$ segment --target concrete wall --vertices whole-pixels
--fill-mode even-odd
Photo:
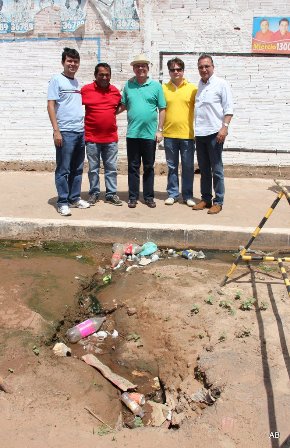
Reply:
[[[94,65],[100,61],[106,61],[112,65],[112,83],[121,88],[132,72],[129,63],[132,56],[144,50],[152,60],[151,74],[156,80],[160,77],[167,81],[166,61],[177,52],[192,53],[181,56],[186,62],[186,77],[193,82],[198,83],[196,64],[198,53],[205,52],[215,53],[216,74],[226,78],[232,87],[235,103],[235,114],[225,148],[244,148],[256,150],[275,150],[277,154],[232,152],[225,152],[225,164],[290,165],[290,154],[278,153],[282,150],[290,151],[289,135],[290,107],[289,58],[280,56],[251,55],[251,37],[253,16],[290,16],[290,2],[281,1],[223,0],[158,0],[134,2],[138,12],[132,18],[128,7],[132,2],[111,1],[111,16],[107,17],[97,0],[90,0],[82,4],[86,13],[84,25],[72,32],[64,32],[60,14],[65,5],[60,0],[52,5],[47,1],[48,6],[33,13],[33,29],[25,33],[0,33],[1,64],[0,69],[0,109],[1,113],[0,130],[0,161],[45,161],[54,159],[54,150],[51,129],[46,110],[46,94],[48,81],[53,74],[61,71],[60,56],[64,45],[78,49],[81,55],[81,65],[77,78],[84,84],[92,81]],[[125,114],[118,118],[120,139],[120,158],[125,157],[125,146],[126,118]],[[163,74],[159,72],[160,51],[172,53],[163,57]],[[20,0],[24,10],[33,9],[28,0]],[[158,154],[158,161],[164,161],[164,155],[161,150]],[[113,18],[115,22],[107,22]]]

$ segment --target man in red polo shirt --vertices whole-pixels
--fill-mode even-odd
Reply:
[[[118,89],[114,86],[110,84],[111,74],[111,69],[109,65],[105,63],[99,63],[94,70],[95,82],[85,85],[81,90],[82,98],[82,102],[85,107],[85,132],[86,150],[89,167],[88,175],[90,184],[89,198],[88,202],[92,205],[99,201],[100,189],[100,158],[102,158],[104,169],[105,182],[106,190],[105,201],[117,206],[121,206],[122,202],[117,195],[117,167],[118,139],[116,119],[116,111],[121,99],[121,95]]]

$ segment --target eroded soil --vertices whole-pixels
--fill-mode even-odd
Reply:
[[[230,282],[222,289],[219,284],[230,267],[229,262],[210,260],[163,259],[142,269],[112,271],[112,284],[100,288],[102,277],[109,272],[110,248],[71,251],[66,258],[52,252],[46,258],[37,251],[25,250],[20,246],[20,250],[1,250],[0,321],[0,375],[13,393],[0,392],[0,425],[1,445],[7,447],[78,447],[87,446],[110,447],[224,447],[286,447],[290,445],[284,442],[289,435],[290,399],[289,376],[290,371],[289,346],[290,315],[289,310],[289,298],[279,270],[272,264],[254,265],[250,267],[239,265]],[[164,388],[166,399],[173,411],[172,429],[145,427],[131,430],[123,427],[127,417],[121,404],[119,391],[95,370],[80,360],[81,355],[90,349],[78,344],[71,345],[73,357],[58,358],[52,353],[53,340],[65,341],[64,335],[67,328],[90,313],[87,304],[89,296],[96,296],[103,309],[109,311],[103,328],[111,332],[115,328],[120,333],[117,339],[107,338],[104,343],[99,343],[97,357],[116,372],[137,383],[140,391],[148,393],[147,379],[158,376]],[[211,405],[194,401],[190,398],[202,387],[219,392]],[[88,408],[115,431],[110,431],[84,408]],[[251,307],[251,297],[256,300],[251,309],[244,311],[239,307]],[[268,437],[272,433],[280,433],[280,439]]]

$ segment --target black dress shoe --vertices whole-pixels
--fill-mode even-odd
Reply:
[[[131,208],[136,208],[137,204],[137,201],[133,199],[130,199],[128,202],[128,207]]]
[[[149,208],[155,208],[156,206],[156,204],[154,200],[153,199],[151,200],[146,200],[145,203]]]

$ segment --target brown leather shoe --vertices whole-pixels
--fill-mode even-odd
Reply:
[[[209,210],[212,206],[212,203],[211,202],[207,202],[203,200],[201,200],[201,201],[197,203],[197,204],[192,207],[193,210],[204,210],[205,208],[209,208]]]
[[[220,212],[221,212],[222,208],[222,206],[217,204],[213,204],[213,206],[209,209],[207,213],[210,214],[216,214]]]

